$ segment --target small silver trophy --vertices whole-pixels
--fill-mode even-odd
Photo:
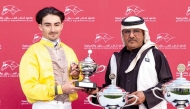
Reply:
[[[190,104],[190,81],[186,80],[186,78],[184,78],[182,72],[184,72],[186,68],[184,64],[179,64],[177,68],[177,69],[180,73],[180,77],[177,78],[177,79],[165,84],[166,85],[163,85],[162,89],[161,89],[157,87],[156,86],[153,90],[152,88],[153,93],[157,98],[165,100],[163,99],[165,99],[169,102],[175,107],[178,109],[183,109],[187,108]],[[162,98],[158,96],[155,94],[155,90],[158,90],[163,91],[164,97],[165,98]]]
[[[90,56],[92,52],[92,50],[88,50],[88,57],[87,57],[82,61],[79,62],[79,66],[81,71],[84,76],[84,79],[81,81],[76,81],[75,84],[76,87],[91,88],[96,88],[96,83],[91,82],[89,78],[89,76],[90,76],[96,72],[98,67],[98,66],[95,62]]]
[[[98,92],[96,96],[92,95],[89,95],[87,98],[90,104],[92,105],[101,107],[105,109],[121,109],[121,108],[133,105],[137,102],[137,98],[138,99],[136,95],[133,95],[129,96],[129,92],[127,92],[123,89],[113,84],[114,79],[116,78],[115,74],[110,74],[109,77],[112,81],[112,84],[102,89]],[[132,104],[128,104],[127,106],[128,98],[129,97],[133,97],[136,99]],[[98,98],[97,99],[99,103],[100,104],[95,104],[89,99],[92,97]]]

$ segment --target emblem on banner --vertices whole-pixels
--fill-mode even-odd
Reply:
[[[114,38],[114,37],[106,33],[99,33],[95,35],[94,43],[89,44],[85,44],[84,47],[84,49],[103,49],[101,50],[106,49],[110,49],[108,50],[113,49],[121,49],[125,46],[124,45],[120,43],[116,44],[115,42],[111,42],[111,40],[108,44],[108,41]]]
[[[11,60],[7,60],[9,61],[4,61],[2,67],[1,66],[1,71],[3,71],[8,68],[10,68],[12,71],[20,65],[15,62]]]
[[[172,44],[168,43],[169,41],[174,39],[176,37],[174,37],[167,33],[159,33],[161,34],[157,34],[157,37],[155,42],[157,43],[157,47],[160,49],[186,49],[186,44],[176,44],[178,43]],[[165,41],[162,41],[163,40]]]
[[[103,40],[105,43],[109,40],[113,38],[115,38],[106,33],[98,33],[100,34],[96,34],[96,37],[94,41],[96,43],[100,41],[101,40]]]
[[[187,16],[189,16],[190,12],[190,7],[188,7],[188,9],[186,13]]]
[[[42,33],[36,33],[38,34],[34,34],[34,37],[32,42],[35,43],[41,40],[42,36]]]
[[[18,77],[18,72],[12,71],[15,70],[18,66],[19,68],[19,64],[14,61],[10,60],[6,60],[8,61],[4,61],[1,68],[0,77]],[[10,70],[11,68],[11,72]]]
[[[64,14],[66,15],[71,13],[71,12],[75,15],[84,10],[81,10],[78,6],[72,5],[68,5],[70,6],[66,6]]]
[[[125,14],[127,16],[132,13],[135,13],[133,14],[138,15],[140,12],[145,11],[139,7],[135,5],[130,5],[132,6],[128,6],[126,11]]]
[[[186,70],[190,70],[190,62],[189,60],[187,66]]]
[[[41,40],[41,39],[43,35],[42,33],[38,33],[34,34],[34,36],[32,42],[35,43]],[[33,44],[23,44],[22,47],[22,49],[27,49]]]
[[[0,16],[0,22],[32,22],[33,21],[33,17],[29,16],[27,16],[27,15],[23,13],[15,15],[17,14],[16,13],[20,12],[18,11],[23,11],[17,7],[13,5],[6,5],[5,7],[4,5],[1,13],[2,16]]]
[[[157,34],[156,43],[161,41],[164,40],[166,42],[170,41],[171,39],[176,38],[167,33],[159,33],[161,34]]]
[[[186,12],[186,16],[177,16],[176,18],[176,22],[185,22],[189,23],[190,21],[190,16],[189,18],[190,12],[190,8],[189,6]],[[181,14],[180,13],[180,15],[181,15]]]
[[[1,14],[2,15],[4,15],[8,13],[9,12],[13,15],[18,12],[21,11],[20,9],[13,5],[7,5],[5,6],[4,6],[2,11]]]

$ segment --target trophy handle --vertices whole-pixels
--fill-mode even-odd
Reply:
[[[92,103],[90,99],[92,97],[96,98],[97,97],[93,95],[89,95],[87,98],[89,103],[92,105],[101,107],[103,107],[97,104]]]
[[[160,99],[164,100],[164,99],[156,95],[155,90],[160,90],[160,91],[164,90],[157,87],[154,88],[150,90],[154,91],[153,92],[154,96]]]
[[[130,106],[135,104],[137,101],[138,97],[136,95],[132,95],[127,97],[134,97],[136,99],[133,103],[123,106],[124,107]]]
[[[102,65],[98,66],[98,67],[96,71],[96,73],[100,73],[104,71],[105,71],[106,66]],[[102,70],[98,71],[97,70],[101,68],[102,66]]]

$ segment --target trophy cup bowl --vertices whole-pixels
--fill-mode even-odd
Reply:
[[[83,75],[87,75],[91,76],[93,74],[97,71],[98,65],[94,62],[89,62],[81,61],[80,63],[79,61],[79,66],[81,70]]]
[[[180,109],[184,109],[190,105],[190,81],[186,80],[186,78],[182,77],[182,73],[185,69],[185,65],[181,64],[178,65],[178,70],[180,73],[180,77],[175,80],[172,81],[163,85],[161,89],[157,87],[156,86],[153,90],[152,88],[153,93],[155,96],[156,97],[160,99],[165,99],[169,102],[175,107],[179,109],[180,107]],[[156,95],[155,90],[159,90],[163,92],[164,98],[162,98]]]
[[[79,66],[80,70],[84,76],[83,80],[81,81],[76,81],[75,84],[76,87],[90,88],[95,89],[96,87],[96,83],[91,82],[89,76],[90,76],[96,72],[98,67],[98,66],[93,59],[91,59],[90,55],[92,52],[92,50],[88,50],[89,56],[84,59],[84,60],[79,62]]]
[[[123,89],[113,84],[110,85],[102,89],[98,92],[96,96],[92,95],[89,95],[87,98],[90,104],[93,104],[91,105],[102,107],[106,109],[106,108],[109,109],[119,109],[123,107],[130,106],[136,103],[138,98],[136,97],[138,96],[133,95],[129,96],[129,93],[127,92]],[[131,104],[126,105],[128,101],[128,97],[135,97],[137,99]],[[92,97],[98,98],[97,99],[99,103],[100,104],[96,104],[92,103],[90,99]],[[113,75],[115,74],[110,74]]]

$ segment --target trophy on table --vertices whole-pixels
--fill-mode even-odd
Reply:
[[[173,82],[166,83],[161,89],[157,87],[156,86],[153,90],[152,88],[153,93],[157,98],[165,100],[163,99],[165,99],[169,102],[175,107],[178,109],[184,109],[190,105],[190,81],[186,80],[187,79],[183,77],[183,73],[181,72],[184,72],[186,68],[184,64],[179,64],[177,68],[177,69],[180,73],[180,77],[176,78],[178,79],[171,81]],[[159,90],[163,92],[164,98],[162,98],[158,96],[155,94],[155,90]]]
[[[96,72],[98,67],[98,66],[95,62],[90,56],[92,52],[92,50],[88,50],[88,55],[89,53],[88,57],[87,57],[82,61],[79,62],[79,66],[81,71],[84,76],[84,79],[81,81],[76,81],[75,84],[76,87],[90,88],[91,90],[91,88],[94,89],[96,88],[96,83],[91,82],[89,76],[90,76]]]
[[[121,108],[133,105],[137,102],[137,98],[138,99],[136,95],[133,95],[129,96],[129,92],[127,92],[123,89],[113,84],[115,82],[113,82],[116,77],[115,74],[110,74],[109,77],[112,81],[111,85],[108,86],[102,89],[98,92],[96,96],[92,95],[89,95],[87,98],[90,104],[92,105],[101,107],[105,109],[121,109]],[[134,97],[136,99],[133,103],[126,105],[128,101],[128,97]],[[97,98],[97,99],[99,103],[100,104],[96,104],[92,103],[90,99],[92,97]]]

